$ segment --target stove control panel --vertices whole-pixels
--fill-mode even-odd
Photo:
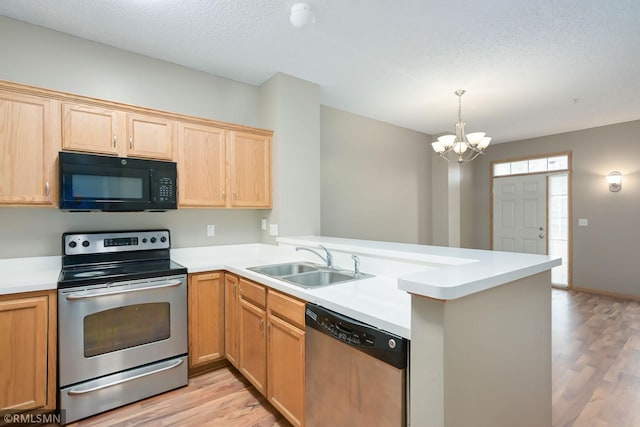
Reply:
[[[164,229],[162,230],[128,231],[118,232],[100,232],[78,233],[65,233],[63,236],[63,250],[65,255],[80,255],[121,252],[147,250],[170,249],[170,237],[169,230]]]

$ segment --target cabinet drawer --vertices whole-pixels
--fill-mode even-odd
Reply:
[[[270,290],[268,296],[268,309],[269,313],[289,322],[297,326],[303,330],[305,329],[305,319],[304,315],[305,311],[305,303],[276,291]]]
[[[241,278],[239,281],[239,285],[240,295],[244,298],[251,301],[255,304],[263,308],[266,306],[266,288],[263,286],[249,281]]]

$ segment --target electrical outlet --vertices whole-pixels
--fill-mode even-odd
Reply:
[[[214,237],[215,235],[215,225],[207,225],[207,236],[210,237]]]
[[[267,221],[266,219],[262,219],[261,222],[261,229],[263,230],[267,230]]]
[[[582,226],[584,227],[588,226],[588,219],[584,218],[580,218],[579,220],[578,218],[578,226]]]
[[[272,236],[278,236],[278,224],[270,224],[269,227],[269,234]]]

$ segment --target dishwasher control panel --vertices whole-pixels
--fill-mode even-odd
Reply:
[[[366,333],[366,331],[356,327],[354,325],[335,318],[320,314],[317,318],[317,324],[328,334],[339,340],[355,346],[367,346],[371,347],[375,346],[376,339],[375,335]]]
[[[408,340],[359,321],[314,304],[308,303],[305,311],[306,325],[338,340],[399,368],[406,368]]]

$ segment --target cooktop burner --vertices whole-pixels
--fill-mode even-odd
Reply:
[[[155,260],[153,261],[131,262],[116,263],[109,265],[92,265],[64,268],[61,272],[58,282],[58,287],[63,288],[81,286],[115,281],[132,280],[187,273],[186,268],[181,265],[170,260]]]
[[[65,233],[62,240],[64,253],[63,260],[63,266],[58,281],[58,288],[67,288],[120,281],[124,281],[182,274],[186,274],[188,270],[183,266],[174,262],[169,258],[170,241],[169,236],[169,230],[143,230],[141,231],[74,233]]]

